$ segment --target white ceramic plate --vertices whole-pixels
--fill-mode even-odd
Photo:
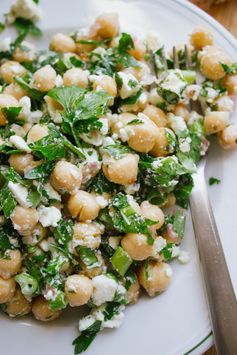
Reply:
[[[130,354],[143,355],[177,355],[192,354],[200,355],[212,345],[211,329],[200,270],[200,266],[190,216],[188,216],[185,238],[182,247],[190,253],[191,259],[190,263],[184,266],[173,262],[174,275],[172,284],[168,291],[154,299],[142,298],[136,305],[128,307],[124,323],[120,329],[112,331],[106,331],[99,335],[86,354],[91,355],[126,355]],[[212,28],[217,44],[221,45],[233,58],[237,59],[237,49],[235,40],[225,29],[203,12],[184,0],[142,0],[134,2],[129,0],[122,2],[110,0],[68,0],[64,1],[50,0],[40,0],[44,15],[41,26],[45,34],[44,39],[40,41],[39,46],[44,46],[50,34],[59,30],[68,32],[75,28],[88,25],[95,16],[105,11],[115,11],[119,13],[122,29],[143,34],[152,31],[158,33],[162,41],[169,47],[175,43],[183,43],[195,25],[204,24]],[[61,319],[49,324],[41,324],[28,317],[22,319],[12,320],[0,314],[0,330],[1,354],[20,355],[69,355],[74,352],[71,344],[77,333],[77,320],[81,315],[81,311],[74,309]],[[210,188],[210,196],[228,264],[236,292],[237,290],[236,258],[234,254],[237,248],[236,225],[237,195],[236,183],[237,175],[236,166],[237,152],[224,152],[215,144],[210,151],[206,177],[214,176],[221,179],[221,184]],[[0,13],[7,13],[11,1],[7,0],[1,0],[0,7]]]

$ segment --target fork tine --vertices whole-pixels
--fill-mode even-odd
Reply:
[[[175,69],[179,69],[179,60],[177,51],[175,45],[173,48],[173,55],[174,67]]]
[[[192,70],[193,68],[192,61],[190,57],[190,53],[188,49],[188,47],[186,44],[184,48],[185,58],[185,63],[188,70]]]

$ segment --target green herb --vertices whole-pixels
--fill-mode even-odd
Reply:
[[[27,33],[28,34],[35,36],[40,36],[42,35],[42,31],[30,20],[23,18],[19,17],[14,21],[13,25],[20,34],[24,33],[26,37]]]
[[[72,344],[75,346],[74,350],[74,354],[79,354],[87,350],[87,349],[95,338],[98,332],[101,330],[102,322],[98,320],[96,320],[92,325],[85,330],[81,332],[81,334],[74,340]]]
[[[6,119],[10,124],[15,123],[21,124],[25,123],[23,121],[18,119],[18,116],[22,109],[22,107],[9,107],[5,108],[1,108],[1,110],[3,113]]]
[[[177,233],[180,238],[183,238],[185,226],[186,217],[185,216],[183,213],[183,211],[179,209],[177,209],[173,218],[173,227],[175,232]]]
[[[6,218],[9,218],[12,214],[12,213],[15,208],[17,204],[17,203],[14,198],[12,193],[8,187],[8,182],[6,182],[0,192],[0,204],[2,208],[4,214]]]
[[[28,297],[33,295],[37,290],[38,286],[38,282],[37,281],[34,277],[30,275],[25,272],[24,272],[22,273],[21,273],[16,276],[15,277],[16,282],[20,285],[23,295],[28,296]]]
[[[0,21],[0,32],[2,32],[5,28],[5,27],[4,23],[1,23]]]
[[[193,186],[193,180],[191,175],[190,174],[186,174],[181,176],[179,182],[176,186],[174,192],[176,199],[176,203],[181,206],[181,207],[186,208],[188,207],[188,203],[189,199]]]
[[[69,241],[72,239],[73,233],[73,225],[74,225],[72,220],[61,219],[58,223],[57,226],[52,229],[55,239],[59,245],[63,246],[66,250],[67,249]]]
[[[166,65],[166,61],[164,49],[164,46],[163,46],[158,49],[152,54],[152,61],[154,66],[154,70],[157,76],[161,73],[165,71],[167,69]]]
[[[119,52],[126,52],[131,49],[134,49],[134,43],[132,38],[131,35],[130,35],[126,33],[121,33],[121,36],[119,40],[118,49]]]
[[[100,171],[95,177],[89,180],[87,184],[86,191],[90,191],[89,192],[93,191],[99,194],[103,194],[104,192],[111,193],[116,190],[116,185],[107,180],[102,171]]]
[[[0,228],[0,251],[6,252],[4,251],[11,249],[12,249],[12,244],[10,242],[8,234],[7,234],[3,228]]]
[[[56,290],[56,297],[52,300],[49,301],[50,308],[55,311],[65,309],[68,303],[65,296],[64,292],[61,290]]]
[[[57,137],[56,135],[52,135],[52,131],[48,136],[46,136],[35,142],[30,144],[29,146],[31,149],[33,154],[37,156],[39,158],[43,158],[49,160],[55,160],[59,159],[64,158],[66,153],[65,149],[64,142],[61,137]]]
[[[211,186],[217,184],[218,184],[222,181],[219,179],[214,177],[210,177],[209,180],[209,185]]]
[[[130,125],[143,124],[144,122],[140,119],[134,119],[130,121],[126,124]]]
[[[125,155],[132,152],[130,148],[127,146],[120,144],[110,144],[112,145],[108,145],[104,147],[103,148],[103,149],[107,154],[115,159],[120,159]]]
[[[79,59],[74,56],[70,57],[69,59],[71,63],[74,67],[80,68],[84,67],[84,63],[83,61]]]
[[[27,171],[24,176],[27,179],[31,180],[35,180],[46,181],[50,176],[54,168],[55,164],[55,162],[53,161],[48,161],[34,168]]]
[[[104,317],[104,321],[110,320],[116,315],[120,313],[121,309],[121,303],[119,302],[108,302],[103,312]]]
[[[131,286],[137,282],[137,277],[135,273],[136,272],[134,272],[129,269],[124,276],[125,280],[125,287],[127,291]]]
[[[168,103],[174,105],[175,105],[179,102],[180,98],[180,97],[177,93],[170,90],[165,89],[161,87],[158,87],[157,91],[160,96]]]
[[[41,195],[38,191],[34,190],[31,190],[28,194],[28,195],[27,199],[30,203],[31,201],[32,207],[36,208],[40,203],[41,199]]]
[[[76,43],[80,44],[93,45],[97,46],[101,46],[111,41],[111,39],[108,39],[101,41],[89,39],[89,40],[82,39],[80,40],[76,40]]]
[[[118,247],[113,255],[110,260],[115,270],[123,277],[132,263],[132,259],[122,247]]]
[[[100,263],[95,253],[92,249],[82,246],[81,246],[77,248],[78,253],[82,262],[86,265],[87,269],[91,269],[100,266]]]
[[[121,232],[128,233],[142,233],[147,235],[147,240],[148,244],[153,244],[154,241],[151,234],[149,227],[155,224],[154,221],[144,218],[135,212],[131,205],[130,205],[128,201],[127,196],[122,193],[117,193],[119,194],[114,195],[110,203],[110,213],[112,221],[114,228]]]
[[[39,91],[36,89],[30,87],[30,86],[23,78],[19,77],[15,77],[14,79],[17,84],[24,90],[25,90],[28,96],[37,101],[42,101],[44,96],[46,94]]]
[[[220,63],[222,67],[227,75],[233,75],[237,74],[237,63],[234,63],[230,66],[224,63]]]

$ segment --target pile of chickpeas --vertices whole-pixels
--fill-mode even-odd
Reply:
[[[79,166],[73,161],[58,160],[49,179],[49,184],[63,199],[63,203],[54,203],[54,206],[64,213],[64,209],[74,221],[71,251],[78,258],[75,245],[85,245],[94,249],[102,265],[89,270],[84,264],[79,274],[71,274],[71,266],[66,263],[60,271],[65,273],[64,292],[69,305],[73,307],[87,304],[93,293],[92,278],[104,272],[106,265],[99,250],[104,231],[103,227],[96,220],[102,208],[94,193],[85,191],[83,185],[89,166]],[[102,165],[89,172],[93,178],[101,170],[108,180],[123,187],[137,182],[139,167],[139,153],[147,153],[154,157],[164,157],[169,155],[167,133],[175,135],[169,124],[166,112],[157,106],[159,99],[157,92],[146,87],[144,101],[124,106],[116,118],[108,118],[110,134],[119,137],[121,128],[128,132],[130,122],[139,117],[143,124],[132,124],[132,134],[128,136],[126,142],[133,152],[124,154],[119,160],[107,155],[106,151],[102,152]],[[220,63],[233,64],[227,54],[213,44],[213,36],[209,30],[197,27],[190,36],[190,45],[199,52],[198,56],[201,72],[206,78],[214,81],[221,80],[228,93],[215,99],[216,111],[208,110],[204,118],[206,134],[217,134],[221,145],[227,149],[237,147],[237,124],[229,123],[229,95],[237,95],[237,74],[227,76]],[[148,244],[146,234],[128,233],[120,238],[122,247],[133,260],[142,262],[135,282],[127,291],[128,303],[135,303],[140,293],[140,284],[151,297],[166,290],[171,281],[171,267],[155,254],[154,246]],[[42,295],[32,299],[25,298],[13,277],[24,270],[22,251],[15,249],[6,252],[7,257],[0,257],[0,304],[5,304],[7,313],[12,317],[24,315],[32,311],[36,319],[43,321],[49,321],[58,317],[62,311],[54,311],[50,308],[48,300]],[[21,106],[21,101],[27,94],[14,80],[15,76],[24,77],[28,70],[20,63],[31,62],[36,56],[35,46],[25,41],[26,51],[20,47],[14,52],[12,60],[3,60],[0,69],[0,77],[7,84],[0,95],[0,108],[16,107]],[[33,245],[38,252],[47,250],[44,242],[51,243],[49,228],[40,223],[37,209],[24,207],[18,204],[15,208],[10,218],[15,229],[22,238],[23,243]],[[119,91],[114,77],[102,74],[90,79],[90,73],[86,70],[77,67],[66,70],[61,79],[63,86],[75,86],[86,88],[92,83],[93,90],[103,90],[114,98],[118,95]],[[113,48],[118,45],[119,27],[117,14],[103,14],[97,18],[86,34],[77,39],[98,40],[111,39],[108,45]],[[35,72],[32,77],[31,86],[45,94],[44,112],[56,112],[62,109],[59,104],[47,95],[48,91],[56,87],[57,73],[51,65],[46,65]],[[79,59],[88,60],[88,54],[95,49],[95,45],[76,43],[69,35],[58,33],[51,38],[50,50],[60,53],[66,58],[75,56]],[[47,124],[33,123],[24,118],[24,125],[14,125],[15,134],[26,139],[27,144],[36,142],[49,134]],[[157,231],[155,240],[160,236],[159,231],[164,223],[164,213],[161,208],[144,200],[140,205],[133,201],[132,206],[137,213],[144,217],[154,221],[154,227]],[[131,74],[140,82],[144,68],[148,66],[144,56],[150,52],[144,41],[134,36],[134,49],[130,49],[130,54],[144,65],[140,68],[124,68],[122,72]],[[41,164],[43,160],[38,160],[29,152],[9,155],[8,163],[22,176],[31,169]],[[185,102],[180,102],[170,111],[187,121],[191,115]],[[165,230],[161,235],[169,243],[179,244],[182,240],[177,236],[173,239]],[[171,207],[175,205],[175,195],[170,193],[164,207]],[[3,112],[0,112],[0,126],[5,127],[8,123]],[[107,195],[102,196],[108,200],[111,196]],[[4,144],[4,139],[0,137],[0,143]],[[1,223],[4,224],[4,219],[1,215]],[[149,257],[149,263],[143,263]],[[144,276],[148,271],[149,277]]]

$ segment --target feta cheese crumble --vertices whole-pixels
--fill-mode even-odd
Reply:
[[[8,183],[8,187],[9,189],[12,193],[16,201],[23,207],[28,208],[32,206],[31,202],[29,201],[28,200],[28,192],[27,188],[18,183],[14,183],[11,181]]]
[[[42,227],[47,227],[51,226],[56,227],[58,223],[61,218],[61,213],[59,209],[53,206],[49,207],[41,206],[36,210],[38,211],[39,219],[40,223],[44,226]]]
[[[176,134],[181,132],[187,129],[186,123],[185,122],[183,118],[184,117],[178,116],[173,115],[175,114],[169,113],[167,116],[169,124],[172,129]]]
[[[12,135],[9,139],[9,141],[14,147],[27,153],[30,153],[31,151],[31,150],[23,138],[17,135]]]
[[[113,279],[105,275],[100,275],[98,276],[97,276],[92,279],[92,283],[94,288],[94,291],[92,297],[92,302],[97,306],[99,306],[106,302],[111,302],[114,298],[118,286],[117,282]]]
[[[139,91],[140,87],[140,86],[137,79],[131,74],[129,73],[127,74],[122,72],[118,72],[117,74],[121,80],[122,81],[122,85],[120,89],[119,88],[119,93],[122,99],[125,99],[136,94]]]
[[[11,6],[9,14],[7,14],[7,20],[8,24],[12,24],[18,16],[19,17],[34,21],[38,21],[41,17],[41,10],[39,6],[32,0],[18,0]]]

